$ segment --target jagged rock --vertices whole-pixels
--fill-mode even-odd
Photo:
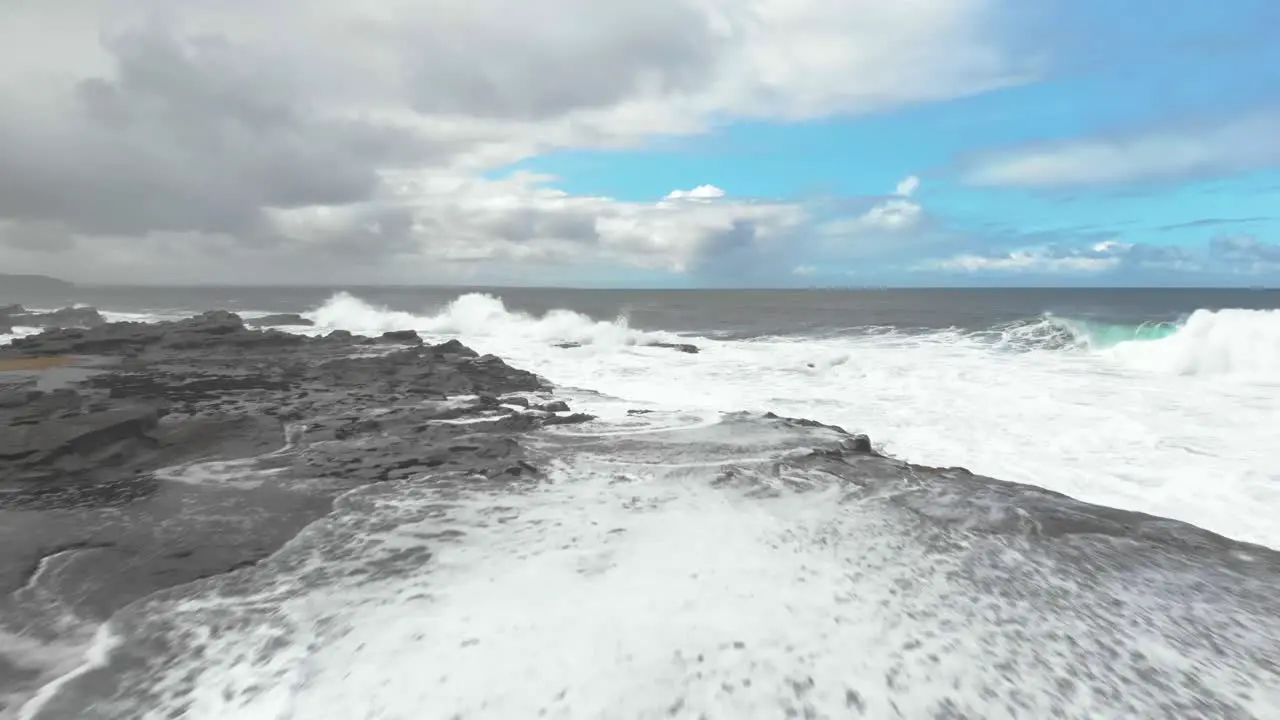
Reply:
[[[0,390],[0,409],[10,409],[24,406],[40,397],[44,393],[34,390]]]
[[[0,462],[5,465],[6,480],[14,481],[55,479],[60,476],[88,474],[100,465],[118,462],[135,450],[132,445],[147,444],[147,433],[156,427],[162,412],[154,407],[137,406],[118,408],[100,412],[62,414],[38,419],[30,416],[11,420],[0,440]]]
[[[244,324],[254,327],[311,327],[315,325],[314,321],[297,314],[287,313],[289,314],[274,314],[246,320]]]
[[[4,352],[30,356],[90,355],[136,355],[143,352],[170,352],[209,348],[217,345],[243,348],[255,346],[274,347],[300,344],[306,338],[274,330],[247,330],[239,315],[223,311],[215,311],[179,321],[153,324],[141,323],[111,323],[88,329],[74,328],[47,330],[39,334],[14,340]]]
[[[432,347],[433,354],[440,356],[454,356],[466,358],[475,358],[479,356],[476,352],[456,339],[452,339]]]
[[[388,343],[421,345],[423,341],[416,331],[412,330],[387,331],[378,338],[379,342]]]
[[[642,344],[646,346],[675,350],[682,353],[693,354],[699,353],[700,349],[696,345],[684,343],[651,342]],[[555,347],[566,349],[582,348],[582,343],[578,342],[562,342],[555,344]]]
[[[536,409],[551,413],[568,412],[570,409],[569,405],[563,401],[552,401],[552,402],[536,406]]]
[[[649,343],[650,346],[675,350],[679,352],[690,354],[697,354],[701,350],[695,345],[683,343],[676,343],[656,342],[654,343]]]
[[[69,307],[45,313],[29,311],[18,304],[0,308],[0,325],[14,327],[19,326],[49,328],[93,328],[106,324],[106,320],[96,309],[87,307]]]
[[[0,362],[33,369],[0,378],[0,511],[16,511],[31,519],[0,542],[0,616],[8,617],[5,602],[43,558],[71,547],[110,547],[110,552],[66,570],[60,581],[75,592],[59,599],[58,611],[103,620],[128,603],[161,589],[244,567],[270,555],[310,522],[329,514],[334,499],[363,484],[408,479],[431,484],[526,483],[538,476],[517,437],[545,426],[585,421],[589,416],[513,412],[507,405],[529,405],[522,393],[546,392],[546,382],[491,355],[483,357],[457,340],[426,347],[413,331],[389,336],[413,347],[368,348],[376,340],[338,331],[321,338],[250,328],[237,315],[218,311],[171,323],[108,323],[94,328],[50,329],[0,348]],[[24,385],[43,364],[86,364],[79,356],[96,356],[91,365],[58,375],[77,378],[75,388],[39,393]],[[13,678],[0,671],[0,697],[10,693]]]
[[[568,415],[552,415],[547,417],[542,421],[546,425],[557,425],[576,424],[585,422],[596,419],[596,416],[584,413],[573,413]]]

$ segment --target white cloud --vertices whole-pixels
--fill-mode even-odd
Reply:
[[[923,213],[923,209],[919,204],[905,200],[890,200],[873,207],[856,221],[865,227],[894,231],[911,228],[919,222]]]
[[[670,200],[708,201],[724,197],[725,192],[721,189],[711,185],[702,185],[690,190],[673,190],[663,199]]]
[[[1098,272],[1113,269],[1120,264],[1120,259],[1115,257],[1060,257],[1040,252],[1028,250],[1018,250],[999,256],[984,256],[972,254],[961,255],[927,264],[922,269],[970,272],[993,271],[1016,272]]]
[[[964,171],[963,178],[970,185],[1029,188],[1061,188],[1207,177],[1280,164],[1280,114],[1271,113],[1248,116],[1209,127],[1157,130],[1120,137],[1080,140],[993,153],[977,159]]]
[[[339,207],[318,205],[270,211],[269,220],[281,235],[274,242],[242,243],[224,234],[150,233],[142,237],[74,236],[72,251],[59,258],[60,272],[74,280],[91,279],[94,273],[105,273],[120,282],[146,282],[160,277],[179,283],[227,281],[226,267],[244,281],[267,282],[288,266],[291,282],[310,277],[320,282],[450,282],[465,278],[501,278],[514,282],[539,282],[550,268],[580,269],[631,268],[667,273],[718,274],[722,268],[742,272],[777,270],[771,259],[796,249],[794,235],[809,220],[806,210],[798,204],[749,202],[718,198],[716,202],[625,202],[606,197],[570,195],[546,185],[547,177],[520,173],[501,180],[404,176],[388,182],[378,199]],[[48,254],[6,240],[0,226],[0,265],[37,271]],[[32,237],[44,237],[50,229],[25,231]]]
[[[915,269],[973,273],[986,272],[1099,273],[1124,267],[1134,269],[1159,270],[1197,270],[1200,266],[1190,252],[1181,247],[1122,242],[1117,240],[1108,240],[1080,246],[1052,246],[1020,249],[1005,253],[987,254],[970,253],[924,263]]]
[[[94,280],[166,280],[188,275],[219,283],[273,272],[295,281],[360,275],[362,281],[444,279],[540,263],[625,265],[678,273],[720,271],[711,255],[725,254],[724,271],[743,271],[807,218],[799,205],[735,201],[710,184],[673,192],[658,203],[638,204],[557,192],[540,179],[482,180],[500,167],[559,148],[613,148],[639,145],[650,135],[700,133],[709,123],[754,118],[786,120],[882,110],[909,103],[956,97],[1019,81],[1026,75],[991,33],[990,0],[671,0],[631,1],[381,0],[360,4],[336,0],[71,0],[56,2],[0,2],[0,108],[0,224],[0,264]],[[922,209],[910,199],[919,181],[909,177],[859,221],[867,228],[898,230],[918,223]]]
[[[857,217],[827,222],[820,231],[826,236],[852,238],[878,233],[896,233],[916,228],[924,218],[924,208],[918,203],[909,199],[919,188],[921,182],[917,176],[912,175],[900,181],[895,188],[895,197],[881,201]]]

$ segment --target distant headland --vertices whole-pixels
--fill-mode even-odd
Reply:
[[[0,273],[0,297],[44,293],[63,292],[73,290],[75,285],[69,282],[48,276],[38,275],[9,274]]]

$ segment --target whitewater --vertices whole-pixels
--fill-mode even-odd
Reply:
[[[383,309],[341,293],[311,314],[318,334],[334,329],[373,333],[408,327],[432,338],[457,338],[548,378],[589,412],[606,413],[620,400],[633,406],[713,413],[746,410],[809,418],[868,433],[886,454],[926,465],[965,467],[976,472],[1059,491],[1085,501],[1179,519],[1240,540],[1280,548],[1280,449],[1275,422],[1280,416],[1280,310],[1195,311],[1183,323],[1131,328],[1097,327],[1071,319],[1039,318],[982,331],[904,332],[882,326],[835,333],[728,340],[631,329],[624,316],[604,322],[567,309],[536,316],[509,311],[497,296],[468,293],[436,313],[414,314]],[[695,355],[677,355],[648,343],[694,341],[702,351]]]
[[[429,718],[1280,717],[1280,619],[1271,609],[1273,556],[1160,521],[1169,517],[1242,542],[1280,549],[1280,442],[1280,310],[1200,310],[1174,322],[1122,325],[1042,314],[980,330],[867,326],[772,334],[675,332],[632,328],[626,316],[601,320],[567,308],[534,315],[509,309],[497,295],[464,294],[443,306],[405,313],[342,292],[304,314],[317,324],[301,332],[416,330],[431,342],[454,338],[547,378],[591,423],[542,432],[529,442],[550,482],[517,491],[442,492],[414,479],[368,486],[341,497],[334,511],[259,566],[138,601],[100,628],[82,664],[27,705],[21,716],[33,720],[74,717],[323,720]],[[767,418],[769,412],[868,433],[881,457],[840,466],[822,459],[848,439],[829,429]],[[112,700],[84,706],[58,694],[65,683],[102,688]],[[1036,487],[996,489],[957,469],[925,474],[897,461],[960,469]],[[1035,488],[1156,518],[1099,514]],[[110,319],[160,320],[176,313],[107,313]],[[656,343],[693,343],[700,352],[682,353]],[[1085,517],[1085,533],[1053,528]]]

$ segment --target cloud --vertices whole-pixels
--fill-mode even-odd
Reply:
[[[413,280],[411,272],[438,279],[502,271],[502,263],[625,266],[670,273],[753,272],[784,254],[777,241],[806,215],[800,206],[732,200],[711,185],[675,192],[656,206],[558,194],[538,181],[485,181],[495,170],[553,149],[633,147],[656,135],[696,133],[730,119],[791,120],[878,111],[912,103],[964,96],[1024,80],[1028,75],[994,32],[989,0],[745,0],[741,2],[549,0],[538,5],[504,0],[351,3],[334,0],[69,0],[57,3],[0,3],[0,108],[0,223],[5,223],[0,262],[89,280],[167,281],[183,276],[221,283],[274,272],[297,282],[359,274],[365,282]],[[908,178],[865,222],[888,230],[916,223],[920,209],[909,199],[919,182]]]
[[[1162,225],[1156,229],[1163,231],[1169,231],[1233,225],[1260,223],[1276,219],[1271,217],[1255,216],[1257,217],[1231,218],[1205,218],[1192,221]]]
[[[117,63],[114,76],[77,79],[51,113],[43,114],[15,103],[5,105],[17,111],[0,114],[0,217],[29,221],[61,222],[80,232],[92,234],[129,234],[163,231],[224,232],[247,236],[261,231],[264,208],[346,204],[370,198],[379,185],[382,168],[445,160],[448,148],[392,125],[321,115],[289,95],[287,82],[273,74],[266,59],[219,40],[178,41],[164,36],[127,34],[112,39],[107,46]]]
[[[724,197],[725,193],[721,189],[711,185],[703,185],[687,191],[683,190],[674,190],[664,197],[667,200],[677,200],[706,201]]]
[[[1040,250],[1017,250],[1001,255],[985,255],[967,254],[928,263],[922,269],[968,272],[992,271],[1013,272],[1097,272],[1113,269],[1119,265],[1119,259],[1112,257],[1093,257],[1081,255],[1062,256]]]
[[[971,160],[962,171],[963,180],[973,186],[1051,189],[1218,177],[1238,172],[1280,165],[1280,135],[1274,131],[1280,123],[1280,112],[1254,114],[1208,126],[1158,129],[1116,137],[1078,140],[989,153]]]
[[[1253,235],[1235,235],[1233,236],[1218,236],[1211,239],[1209,246],[1209,256],[1218,262],[1232,267],[1236,272],[1257,273],[1272,271],[1280,271],[1280,244],[1263,242]]]
[[[390,182],[370,201],[338,207],[321,205],[270,210],[270,221],[279,233],[273,242],[245,243],[225,233],[149,233],[144,236],[77,236],[73,250],[60,258],[61,272],[75,279],[102,272],[129,283],[159,277],[178,283],[209,282],[211,268],[230,267],[245,281],[267,282],[287,265],[289,281],[350,282],[446,283],[464,278],[501,278],[528,283],[557,268],[590,272],[625,268],[719,280],[735,274],[745,277],[771,274],[801,248],[796,236],[809,220],[805,207],[789,203],[767,203],[721,197],[711,201],[639,203],[600,197],[570,195],[547,186],[545,177],[520,173],[500,180],[421,178],[407,176]],[[0,265],[30,269],[40,257],[30,248],[0,243]],[[139,249],[136,257],[126,252],[130,246]]]
[[[824,224],[820,230],[822,234],[832,237],[852,239],[874,236],[881,237],[886,234],[897,234],[919,227],[924,217],[924,208],[918,203],[909,199],[918,189],[920,185],[919,177],[913,175],[903,179],[897,184],[894,196],[879,201],[855,217],[836,220]]]
[[[994,272],[1013,273],[1093,274],[1122,269],[1194,270],[1199,268],[1190,252],[1177,247],[1127,243],[1112,240],[1081,246],[1052,245],[1043,247],[1025,248],[999,253],[969,253],[923,263],[916,269],[966,273]]]

